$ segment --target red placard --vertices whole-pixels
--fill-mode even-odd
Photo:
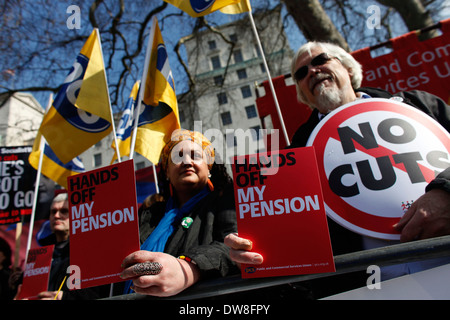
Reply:
[[[394,93],[413,90],[422,90],[434,94],[449,104],[450,98],[450,84],[449,80],[450,74],[450,65],[448,53],[448,44],[450,40],[450,19],[440,21],[441,35],[422,41],[419,38],[419,32],[413,31],[389,40],[392,46],[392,52],[376,57],[372,57],[372,53],[370,48],[365,48],[352,52],[353,57],[363,65],[363,78],[362,87],[376,87]]]
[[[335,271],[334,263],[317,164],[313,147],[286,150],[235,157],[233,166],[237,218],[239,235],[252,241],[254,245],[253,250],[263,255],[264,261],[262,265],[242,265],[242,278],[249,278],[329,272]]]
[[[69,177],[68,180],[70,212],[70,257],[71,265],[78,266],[80,273],[80,281],[74,281],[75,288],[83,288],[123,281],[119,276],[123,259],[129,254],[139,250],[139,236],[135,178],[133,160],[128,160],[120,163]]]
[[[353,231],[366,236],[389,240],[398,240],[401,236],[394,226],[413,202],[424,193],[426,185],[441,171],[450,166],[450,135],[441,125],[423,112],[403,103],[390,99],[377,99],[363,99],[345,105],[333,111],[319,123],[310,136],[307,144],[315,147],[327,213],[336,222]]]
[[[38,294],[48,289],[48,282],[50,273],[52,257],[55,245],[45,246],[46,247],[34,248],[29,250],[25,269],[23,277],[23,281],[20,293],[18,299],[30,299],[28,300],[36,299]]]

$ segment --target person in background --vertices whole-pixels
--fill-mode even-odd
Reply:
[[[420,110],[441,124],[450,133],[450,108],[443,100],[436,96],[423,91],[416,90],[407,92],[401,92],[393,95],[384,90],[374,88],[360,87],[363,77],[361,65],[347,52],[340,47],[329,43],[310,42],[301,47],[292,61],[291,72],[296,86],[297,96],[300,101],[310,106],[314,110],[306,123],[300,126],[294,136],[290,147],[303,147],[312,131],[322,118],[335,109],[347,103],[366,98],[385,98],[403,102]],[[445,235],[450,234],[450,175],[450,167],[439,174],[427,187],[423,196],[416,200],[396,226],[401,233],[401,241],[403,242]]]
[[[66,191],[55,196],[51,204],[49,221],[52,234],[40,241],[40,245],[50,245],[54,243],[55,247],[53,255],[50,274],[48,291],[53,292],[57,291],[61,285],[67,273],[67,269],[70,264],[69,259],[69,240],[70,230],[69,211],[68,194]]]
[[[223,238],[231,232],[236,232],[236,216],[232,181],[224,165],[215,162],[215,151],[210,142],[199,132],[179,129],[173,132],[171,139],[161,152],[161,167],[159,179],[161,186],[163,201],[157,201],[147,208],[143,206],[140,215],[140,228],[141,250],[131,254],[124,259],[121,277],[127,280],[125,293],[131,292],[130,288],[138,293],[156,296],[173,296],[191,286],[200,280],[226,276],[240,271],[230,258]]]

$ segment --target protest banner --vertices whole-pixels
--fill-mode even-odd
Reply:
[[[334,263],[320,182],[318,172],[318,168],[313,147],[308,147],[248,155],[235,157],[232,167],[234,179],[237,219],[239,235],[253,241],[253,251],[263,254],[264,260],[263,264],[256,266],[242,264],[242,278],[249,278],[329,272],[335,271]]]
[[[391,52],[378,56],[373,57],[373,49],[368,47],[352,52],[353,57],[363,65],[363,78],[362,87],[377,87],[393,93],[404,91],[417,90],[422,90],[434,94],[442,99],[448,104],[450,101],[449,81],[450,75],[450,67],[448,47],[450,39],[450,19],[439,21],[440,30],[442,34],[436,37],[422,41],[419,38],[418,32],[412,31],[401,36],[388,40],[392,49]]]
[[[0,147],[0,224],[12,224],[22,221],[20,216],[30,214],[33,205],[34,195],[34,185],[36,177],[36,170],[31,167],[28,161],[29,154],[33,148],[26,146],[19,146],[15,147]]]
[[[138,218],[136,198],[136,186],[133,160],[129,160],[77,175],[68,177],[68,185],[70,212],[70,257],[71,265],[79,267],[80,279],[75,279],[74,285],[83,288],[123,281],[119,276],[123,259],[129,254],[140,249],[139,241]]]
[[[394,226],[414,201],[424,193],[426,185],[440,172],[450,166],[450,135],[440,124],[421,111],[403,103],[390,99],[362,99],[338,108],[325,117],[313,131],[306,145],[315,146],[327,214],[340,225],[360,234],[386,240],[398,240],[401,236]]]
[[[391,52],[377,56],[372,47],[366,47],[350,53],[362,66],[363,76],[361,87],[373,87],[383,89],[393,94],[404,91],[421,90],[431,93],[441,98],[448,104],[450,103],[450,68],[448,44],[450,43],[450,18],[441,21],[437,24],[440,28],[441,35],[422,41],[418,38],[418,32],[412,31],[399,37],[393,38],[386,42],[392,47]],[[297,101],[297,93],[290,74],[286,74],[272,79],[278,99],[288,135],[291,139],[300,125],[306,121],[311,113],[311,108],[304,104]],[[272,128],[282,130],[282,120],[277,112],[277,108],[273,101],[273,97],[270,87],[270,83],[267,79],[257,86],[257,97],[256,102],[258,113],[263,124],[263,128],[270,129]],[[263,137],[269,150],[271,140],[270,133]],[[283,148],[287,145],[284,140],[279,140],[279,147]]]
[[[54,247],[54,245],[53,245],[30,249],[28,253],[25,270],[23,276],[23,280],[20,293],[17,299],[30,299],[28,300],[36,299],[39,293],[48,290],[48,284]]]

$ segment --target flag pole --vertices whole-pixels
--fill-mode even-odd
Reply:
[[[143,94],[145,90],[146,77],[147,77],[150,61],[150,57],[154,40],[156,30],[156,26],[157,20],[155,16],[153,16],[151,30],[147,46],[144,67],[140,84],[138,93],[138,97],[136,117],[134,125],[133,134],[131,143],[130,148],[130,159],[133,159],[135,151],[135,145],[137,133],[139,118],[141,111],[141,107],[143,98]],[[156,191],[157,195],[159,193],[158,180],[156,172],[155,164],[152,162]]]
[[[110,97],[108,84],[106,72],[106,68],[104,66],[103,70],[105,79],[106,79],[106,87],[110,112],[111,121],[113,134],[113,139],[114,139],[117,158],[117,160],[120,164],[121,160],[120,151],[119,149],[116,132],[115,127],[115,123],[112,109]],[[104,62],[102,46],[100,34],[98,28],[95,28],[96,33],[99,41],[100,51],[101,57],[104,65]],[[110,297],[112,296],[113,288],[113,284],[111,284],[110,289]]]
[[[152,162],[153,172],[155,183],[155,190],[156,194],[159,194],[159,190],[158,181],[156,169],[155,165]]]
[[[288,136],[284,122],[280,107],[278,101],[277,96],[275,91],[270,73],[262,46],[256,27],[253,17],[252,13],[252,9],[250,8],[248,12],[251,23],[258,45],[263,61],[266,72],[268,76],[269,83],[273,96],[276,107],[277,113],[279,117],[284,137],[287,145],[290,145],[289,137]]]
[[[106,87],[110,112],[112,128],[115,145],[116,152],[118,161],[119,163],[121,162],[121,158],[118,143],[116,134],[115,123],[112,109],[110,96],[109,91],[108,83],[107,79],[106,70],[107,69],[103,68],[104,76],[106,80]],[[96,32],[98,40],[99,40],[100,52],[103,63],[104,65],[104,60],[103,56],[102,45],[100,35],[98,28],[94,28]]]
[[[34,194],[34,199],[30,221],[29,231],[28,235],[26,251],[25,263],[26,263],[31,245],[33,232],[36,209],[37,205],[38,193],[40,182],[44,152],[46,142],[45,138],[42,134],[40,137],[40,144],[39,148],[40,152],[38,168],[36,178]],[[53,99],[53,95],[51,92],[49,98],[45,114],[50,108],[52,104]]]
[[[138,93],[137,112],[137,118],[134,124],[133,135],[130,148],[130,158],[133,159],[135,150],[135,144],[139,119],[139,116],[141,112],[141,106],[143,97],[143,93],[145,89],[146,78],[148,71],[150,61],[151,50],[155,34],[156,24],[156,18],[157,17],[153,16],[151,30],[147,46],[145,59],[144,66],[139,89]],[[144,88],[141,87],[144,86]]]

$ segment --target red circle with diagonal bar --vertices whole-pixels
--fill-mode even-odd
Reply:
[[[425,187],[436,175],[450,165],[450,135],[440,124],[424,113],[408,105],[394,100],[374,98],[376,99],[362,99],[338,108],[325,117],[313,131],[306,145],[315,147],[327,215],[341,225],[355,232],[372,237],[391,240],[399,239],[399,234],[393,227],[414,200],[424,193]]]

